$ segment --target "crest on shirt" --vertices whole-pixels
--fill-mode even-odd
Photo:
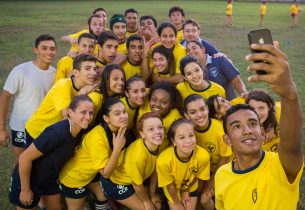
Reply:
[[[190,169],[189,167],[189,172],[194,175],[198,174],[197,173],[197,168],[195,167],[191,167]]]
[[[216,147],[216,145],[215,144],[210,142],[206,142],[205,145],[206,150],[210,153],[213,153],[215,151]]]
[[[216,67],[211,67],[213,68],[210,68],[209,72],[211,77],[212,77],[216,78],[218,75],[218,71]]]
[[[257,195],[258,197],[257,192],[257,188],[253,190],[252,193],[252,199],[255,204],[257,200]]]
[[[275,144],[271,147],[271,151],[274,152],[278,152],[278,143]]]

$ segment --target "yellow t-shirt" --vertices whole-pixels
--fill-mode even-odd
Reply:
[[[230,99],[230,104],[231,106],[239,104],[245,104],[245,99],[242,97],[240,96],[235,98],[231,100]]]
[[[265,152],[261,162],[252,168],[244,171],[232,171],[232,162],[229,163],[219,168],[216,173],[215,178],[215,203],[216,209],[221,210],[225,209],[228,210],[277,210],[279,209],[292,210],[296,209],[299,196],[299,185],[303,169],[302,167],[293,183],[289,183],[282,165],[281,164],[278,153],[269,152]]]
[[[296,15],[298,15],[299,7],[300,6],[296,6],[294,3],[290,8],[290,13]]]
[[[70,75],[73,69],[73,59],[71,57],[67,56],[65,56],[60,59],[57,64],[57,70],[55,78],[55,82],[59,81],[58,80],[67,78],[71,76],[72,75]]]
[[[227,15],[231,16],[233,12],[233,6],[231,3],[227,5],[226,14]]]
[[[153,173],[155,169],[155,165],[157,156],[151,153],[144,144],[144,140],[140,138],[134,141],[126,150],[124,156],[123,162],[117,166],[115,170],[112,174],[110,178],[112,182],[117,184],[128,185],[134,183],[137,185],[143,184],[143,181],[150,177],[152,173]]]
[[[267,9],[266,5],[262,4],[260,7],[260,13],[263,17],[264,16],[266,15],[266,11]]]
[[[125,73],[126,81],[130,78],[137,75],[138,76],[142,77],[142,69],[140,65],[134,65],[129,62],[128,59],[121,65],[123,68]]]
[[[196,131],[195,133],[197,142],[198,143],[196,144],[205,149],[209,152],[211,159],[211,164],[210,168],[212,173],[214,173],[218,162],[221,156],[223,157],[227,157],[231,156],[232,152],[231,147],[224,143],[223,138],[224,132],[223,128],[222,123],[217,120],[213,119],[210,119],[210,123],[208,128],[205,131],[201,132]]]
[[[274,136],[274,139],[262,145],[262,149],[265,151],[276,152],[278,151],[278,144],[280,140],[280,136],[278,132],[278,136]],[[276,119],[279,125],[280,120],[281,108],[281,104],[280,102],[276,102],[275,105],[275,113]]]
[[[125,55],[127,55],[126,41],[122,43],[119,43],[117,51],[117,53]]]
[[[209,180],[210,176],[210,156],[208,152],[204,149],[196,145],[190,158],[188,162],[182,162],[177,156],[174,147],[171,146],[162,152],[157,159],[156,169],[158,176],[158,186],[163,188],[163,190],[168,200],[173,203],[173,201],[167,190],[166,186],[174,182],[177,190],[177,194],[180,199],[180,194],[181,190],[187,190],[190,192],[197,190],[198,186],[198,179],[191,187],[191,185],[195,178],[202,180]]]
[[[74,34],[70,34],[69,37],[71,38],[78,39],[80,35],[84,34],[85,33],[89,33],[89,30],[88,29],[84,29]],[[78,46],[77,42],[73,44],[72,43],[72,47],[71,45],[70,51],[72,50],[77,52],[78,50]]]
[[[63,119],[62,110],[66,109],[69,105],[74,96],[78,96],[78,90],[76,90],[74,86],[71,78],[66,78],[68,79],[63,79],[54,84],[45,97],[38,108],[34,113],[28,120],[26,123],[25,128],[32,138],[36,139],[46,127],[55,123]],[[97,113],[96,109],[101,105],[101,94],[94,92],[87,94],[93,100],[95,107],[94,113]]]
[[[189,84],[187,81],[186,81],[179,83],[177,86],[177,88],[181,95],[183,100],[188,96],[192,94],[196,94],[200,95],[207,100],[210,97],[214,95],[218,95],[224,98],[226,98],[225,91],[223,87],[216,83],[211,81],[207,81],[210,85],[206,89],[199,91],[194,90]]]
[[[179,45],[184,38],[183,31],[182,27],[179,31],[178,29],[177,32],[176,43],[179,43]]]
[[[86,186],[99,172],[99,171],[105,167],[111,155],[112,151],[109,145],[105,130],[101,125],[97,125],[88,133],[84,137],[81,144],[76,151],[74,157],[67,162],[61,171],[59,177],[60,182],[66,186],[72,188],[78,188]],[[124,152],[121,152],[118,163],[119,165],[122,161]]]
[[[137,108],[132,108],[127,101],[127,97],[122,98],[120,100],[122,101],[126,108],[126,110],[128,114],[128,123],[127,127],[128,129],[133,128],[135,120],[135,118],[134,120]]]
[[[126,31],[126,36],[127,38],[131,36],[131,35],[138,34],[139,34],[138,30],[134,32],[132,32]]]
[[[181,74],[180,67],[180,60],[184,57],[186,56],[186,51],[185,47],[180,44],[181,43],[176,43],[173,50],[173,53],[175,61],[176,70],[176,74]],[[157,70],[155,70],[155,68],[153,64],[152,56],[152,52],[154,48],[161,45],[161,43],[156,43],[158,44],[153,45],[150,50],[149,57],[148,55],[149,61],[149,67],[154,71],[152,72],[157,72]]]

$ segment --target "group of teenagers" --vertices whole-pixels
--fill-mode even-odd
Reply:
[[[138,28],[138,12],[134,9],[127,9],[124,15],[114,14],[110,19],[109,30],[107,26],[108,19],[106,9],[97,8],[88,20],[88,28],[77,33],[61,37],[62,41],[71,43],[71,48],[67,56],[60,59],[55,70],[51,65],[56,55],[56,42],[52,36],[44,34],[36,38],[34,50],[36,59],[16,66],[9,74],[0,97],[0,145],[7,146],[11,135],[14,152],[18,160],[12,175],[9,192],[9,201],[19,209],[37,209],[40,201],[49,209],[62,209],[61,198],[64,196],[68,210],[83,210],[89,193],[94,194],[95,209],[115,209],[124,207],[137,210],[170,209],[174,210],[217,209],[295,209],[299,198],[299,184],[303,170],[302,137],[302,114],[296,87],[291,76],[287,56],[280,51],[277,41],[272,45],[251,45],[253,49],[264,52],[247,55],[246,60],[256,62],[249,64],[248,71],[264,70],[266,74],[249,76],[249,82],[266,82],[281,99],[278,103],[264,90],[247,91],[238,71],[230,59],[206,40],[200,38],[200,28],[198,22],[192,19],[185,20],[185,13],[181,7],[176,6],[169,9],[169,21],[161,23],[158,28],[156,19],[149,15],[142,16]],[[5,124],[10,98],[15,96],[10,122],[11,134],[7,132]]]

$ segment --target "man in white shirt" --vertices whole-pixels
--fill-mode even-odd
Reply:
[[[9,107],[11,97],[13,94],[15,98],[9,124],[11,130],[11,137],[14,148],[13,150],[17,158],[23,152],[26,138],[25,133],[25,123],[27,120],[38,107],[46,94],[53,84],[56,71],[54,67],[50,66],[54,60],[56,55],[56,43],[54,38],[46,34],[44,34],[37,37],[35,41],[35,46],[33,49],[34,54],[36,54],[36,58],[32,61],[26,62],[15,67],[13,69],[9,74],[0,97],[0,145],[7,146],[9,141],[9,133],[6,128],[6,119]]]

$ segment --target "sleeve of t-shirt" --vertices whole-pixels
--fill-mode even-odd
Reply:
[[[210,157],[209,153],[205,150],[201,148],[199,148],[200,150],[198,151],[200,151],[198,167],[198,172],[196,176],[197,177],[201,180],[209,180],[210,178]]]
[[[141,167],[139,161],[138,155],[133,156],[130,154],[128,155],[126,155],[125,166],[126,166],[125,168],[127,173],[130,177],[132,182],[138,185],[141,185],[143,182],[143,177],[141,173],[139,168]]]
[[[170,161],[166,161],[166,157],[165,159],[164,156],[161,158],[157,158],[156,171],[157,171],[158,179],[158,186],[160,187],[164,187],[174,182],[174,178],[175,177],[171,176],[171,168],[169,164],[167,163]]]
[[[88,144],[88,148],[90,155],[91,160],[92,168],[99,170],[105,168],[106,165],[110,157],[111,151],[110,153],[110,148],[109,146],[107,137],[99,132],[90,132],[84,137],[83,141],[86,141]]]
[[[230,81],[234,79],[234,78],[240,74],[237,68],[230,62],[224,57],[221,57],[216,59],[220,59],[220,62],[221,68],[226,78]]]
[[[52,87],[55,88],[56,88],[56,94],[53,94],[52,99],[56,111],[60,112],[68,107],[72,99],[71,87],[68,86],[67,83],[63,82],[58,82]]]
[[[219,52],[217,48],[216,48],[211,44],[207,41],[206,40],[202,40],[202,44],[204,47],[207,54],[211,56]]]
[[[61,141],[60,142],[61,138],[59,138],[57,134],[54,130],[53,128],[48,127],[37,137],[33,143],[38,150],[42,153],[44,154],[49,152],[53,150],[58,147],[58,145]]]
[[[22,72],[20,71],[15,67],[9,74],[4,86],[3,89],[4,90],[8,91],[11,94],[17,94],[15,93],[19,91],[22,86],[23,82]]]

